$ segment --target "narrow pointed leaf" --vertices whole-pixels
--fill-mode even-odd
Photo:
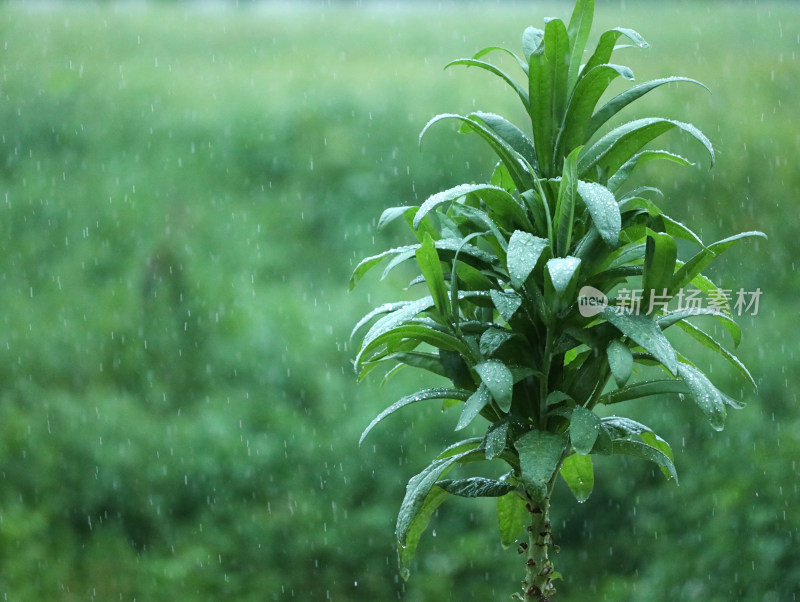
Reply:
[[[611,455],[627,455],[651,461],[655,463],[666,470],[665,475],[669,478],[678,479],[676,470],[672,461],[662,450],[642,442],[627,440],[614,440],[611,444]]]
[[[667,160],[683,166],[690,166],[695,165],[687,159],[679,155],[663,150],[646,150],[640,152],[624,163],[608,181],[608,188],[613,191],[618,190],[628,179],[634,170],[639,166],[658,159]]]
[[[515,486],[506,482],[480,477],[472,477],[470,478],[455,480],[441,480],[437,482],[437,485],[452,495],[471,498],[480,497],[502,497],[515,489]]]
[[[577,192],[585,204],[600,235],[605,243],[614,249],[619,243],[619,238],[621,230],[621,216],[618,204],[612,192],[600,184],[592,182],[579,181],[577,185]],[[577,170],[580,171],[580,163]]]
[[[390,223],[400,217],[403,217],[407,214],[418,209],[416,206],[400,206],[396,207],[390,207],[383,211],[376,226],[378,230],[382,230]]]
[[[583,73],[580,80],[572,93],[564,120],[563,130],[560,136],[560,154],[568,154],[576,147],[584,144],[591,136],[587,134],[592,114],[600,98],[614,80],[621,76],[631,81],[634,76],[632,71],[627,67],[610,64],[602,64],[594,67],[588,72]]]
[[[570,91],[576,82],[582,62],[583,55],[590,32],[592,24],[594,12],[594,0],[579,0],[575,5],[567,30],[570,47],[570,52],[568,78],[567,86]]]
[[[644,310],[650,315],[651,309],[656,310],[657,308],[654,302],[657,295],[666,295],[668,301],[677,255],[677,246],[675,240],[668,234],[649,231],[646,241],[646,247],[642,285],[644,291],[643,302]]]
[[[606,307],[601,314],[622,333],[640,345],[651,354],[673,375],[677,374],[678,363],[675,351],[660,329],[657,322],[648,316],[625,313],[614,307]]]
[[[374,427],[385,418],[402,408],[417,402],[434,399],[454,399],[462,401],[466,401],[472,393],[463,389],[441,388],[428,388],[402,398],[387,408],[374,418],[363,432],[359,440],[359,446]]]
[[[594,481],[593,467],[591,457],[588,455],[572,454],[564,460],[560,473],[569,488],[579,503],[585,502],[589,497],[593,489]]]
[[[592,136],[599,128],[626,106],[650,91],[662,85],[677,82],[687,82],[694,83],[708,89],[700,82],[690,78],[673,76],[673,77],[662,78],[646,82],[632,87],[608,101],[603,107],[594,114],[589,123],[586,134],[587,138]]]
[[[490,460],[500,455],[505,449],[508,437],[509,426],[508,422],[503,422],[499,423],[495,422],[488,429],[485,439],[485,449],[486,459]]]
[[[420,248],[416,250],[416,256],[418,264],[434,300],[435,305],[442,317],[449,320],[451,315],[449,293],[444,280],[444,276],[436,249],[433,240],[427,234]]]
[[[527,161],[532,167],[537,167],[537,160],[536,153],[533,142],[523,131],[500,115],[478,111],[472,114],[477,117],[502,140],[506,142],[509,146]]]
[[[373,256],[368,257],[362,260],[355,268],[351,276],[348,289],[352,290],[360,279],[371,269],[388,257],[409,251],[415,251],[418,245],[407,245],[388,250]]]
[[[470,424],[491,401],[492,397],[485,383],[481,383],[477,390],[467,399],[455,429],[457,432]]]
[[[567,98],[567,82],[569,66],[569,42],[566,27],[562,21],[555,19],[546,23],[544,43],[529,58],[529,84],[530,114],[532,122],[534,144],[536,148],[539,166],[542,174],[546,177],[553,177],[553,156],[556,137],[559,127],[562,122]]]
[[[720,254],[732,246],[740,241],[752,238],[767,238],[764,233],[757,231],[747,231],[721,240],[711,244],[699,252],[689,260],[675,273],[671,290],[676,291],[684,287],[688,284]]]
[[[628,37],[636,45],[642,48],[650,47],[640,34],[631,29],[621,28],[615,28],[602,34],[592,55],[584,67],[583,74],[587,73],[597,66],[609,63],[612,54],[616,47],[616,43],[622,35]]]
[[[662,118],[647,118],[629,122],[614,129],[584,151],[578,165],[579,174],[583,177],[598,171],[612,177],[620,167],[629,160],[647,144],[656,138],[671,130],[678,129],[685,132],[700,142],[708,152],[713,165],[715,157],[713,147],[707,137],[699,130],[690,124]]]
[[[527,111],[529,108],[529,103],[528,94],[515,80],[502,70],[490,63],[470,58],[464,58],[455,60],[445,65],[445,68],[458,65],[471,67],[477,67],[487,71],[503,79],[518,95]]]
[[[574,217],[578,183],[577,174],[577,161],[581,146],[572,151],[565,161],[560,182],[553,227],[555,232],[556,245],[555,254],[560,257],[568,255],[571,247],[572,239],[572,231],[574,224]]]
[[[751,374],[744,364],[734,355],[726,349],[715,339],[709,334],[689,322],[685,320],[677,321],[677,326],[686,332],[696,340],[709,349],[713,350],[724,358],[751,383],[754,389],[757,389],[757,385]]]
[[[696,404],[703,412],[714,429],[720,431],[724,429],[725,409],[725,403],[721,393],[702,372],[692,366],[681,362],[678,366],[678,373],[687,385]]]
[[[471,116],[465,116],[454,114],[440,114],[431,119],[425,126],[420,134],[420,142],[428,130],[433,124],[446,119],[454,119],[462,123],[462,128],[477,133],[494,151],[506,167],[517,189],[521,191],[529,190],[533,185],[533,179],[530,166],[525,164],[524,158],[492,130],[481,122],[479,118]]]
[[[738,346],[741,339],[741,329],[731,316],[730,311],[726,312],[708,307],[701,307],[697,308],[685,308],[672,311],[657,318],[658,323],[662,330],[674,324],[691,317],[705,315],[714,317],[730,334],[734,342],[734,346]],[[716,291],[716,286],[712,284],[713,287]]]
[[[617,390],[604,394],[599,398],[598,403],[608,405],[655,395],[672,394],[686,394],[690,392],[689,388],[684,381],[677,379],[657,379],[655,380],[643,381],[631,384]]]

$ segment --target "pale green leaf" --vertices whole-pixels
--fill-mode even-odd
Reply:
[[[529,517],[525,501],[518,495],[514,492],[511,492],[497,499],[497,515],[502,547],[507,548],[514,544],[522,532]]]
[[[455,480],[440,480],[435,484],[450,494],[468,498],[485,497],[502,497],[515,489],[515,486],[506,482],[480,477],[470,477],[470,478]]]
[[[714,429],[720,431],[724,429],[725,409],[725,402],[721,393],[701,371],[687,363],[679,362],[678,367],[678,373],[688,387],[691,395],[697,405],[705,415]]]
[[[609,344],[606,350],[609,365],[612,374],[618,387],[623,387],[632,375],[633,363],[633,356],[628,346],[615,338]]]
[[[604,242],[611,248],[615,248],[619,243],[621,228],[621,216],[618,204],[612,192],[600,184],[593,182],[578,181],[577,191],[590,213],[592,220]]]
[[[523,285],[541,257],[543,251],[550,243],[546,240],[517,229],[512,235],[509,241],[507,255],[507,265],[512,284],[518,289]]]

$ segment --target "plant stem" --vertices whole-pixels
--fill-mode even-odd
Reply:
[[[549,601],[555,590],[551,580],[554,570],[552,561],[549,556],[550,547],[552,543],[552,527],[549,518],[550,500],[555,479],[551,479],[547,487],[547,493],[541,502],[529,502],[528,507],[530,514],[530,523],[527,529],[529,535],[527,544],[526,575],[522,584],[523,594],[520,599],[525,600]]]

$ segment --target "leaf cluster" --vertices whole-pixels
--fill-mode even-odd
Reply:
[[[361,440],[384,418],[409,404],[439,399],[445,408],[458,407],[457,432],[481,416],[488,424],[485,435],[461,440],[442,451],[427,468],[410,480],[397,522],[398,549],[404,577],[421,536],[436,508],[450,495],[497,498],[501,542],[509,546],[521,533],[527,503],[544,498],[559,473],[579,502],[587,499],[594,485],[592,455],[626,455],[654,461],[668,478],[677,479],[671,446],[648,427],[628,418],[597,414],[597,407],[659,395],[691,398],[716,430],[723,427],[726,410],[741,405],[716,388],[696,364],[667,338],[668,329],[679,329],[702,346],[719,354],[755,386],[752,375],[721,340],[692,322],[698,316],[709,316],[725,328],[734,347],[742,338],[726,297],[702,271],[721,253],[741,240],[764,236],[759,232],[747,232],[707,244],[688,226],[664,214],[657,204],[662,192],[652,187],[625,187],[636,167],[656,159],[692,166],[689,160],[667,150],[649,148],[650,143],[673,130],[691,137],[714,160],[714,148],[706,136],[691,124],[659,117],[632,120],[610,128],[606,124],[631,103],[659,87],[676,82],[702,84],[686,77],[667,77],[634,85],[598,106],[611,83],[619,78],[634,81],[632,70],[610,61],[616,50],[649,46],[638,32],[620,27],[602,33],[592,53],[586,50],[594,12],[594,0],[578,0],[568,25],[559,19],[547,20],[544,29],[528,27],[522,35],[522,55],[494,46],[447,65],[475,67],[498,77],[517,94],[530,120],[523,129],[494,113],[441,114],[428,121],[419,140],[438,122],[455,121],[461,133],[478,135],[499,158],[487,183],[465,183],[430,196],[421,206],[390,207],[380,218],[379,227],[404,220],[417,241],[364,259],[353,271],[351,287],[371,269],[385,262],[382,278],[401,265],[415,264],[418,272],[408,288],[422,291],[416,300],[383,304],[357,323],[353,336],[367,328],[354,364],[361,378],[381,367],[387,379],[408,366],[445,378],[450,385],[420,390],[395,402],[372,421]],[[507,472],[500,478],[443,479],[453,467],[480,461],[504,462]],[[705,307],[670,309],[669,302],[688,286],[698,290],[708,301]],[[522,74],[521,83],[484,58],[497,51],[512,56]],[[628,287],[644,291],[637,304],[622,304]],[[678,247],[692,249],[684,261],[678,258]]]

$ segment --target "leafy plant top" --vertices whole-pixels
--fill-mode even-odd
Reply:
[[[635,79],[630,68],[612,62],[612,53],[625,47],[648,48],[641,34],[619,27],[602,33],[592,53],[585,52],[595,10],[593,0],[578,0],[569,23],[549,18],[543,30],[528,26],[522,37],[522,56],[495,46],[446,65],[476,67],[498,77],[516,93],[530,119],[523,129],[494,113],[440,114],[424,125],[419,141],[439,122],[456,122],[461,133],[478,135],[499,158],[487,182],[462,184],[430,196],[421,206],[392,207],[381,214],[379,228],[403,219],[417,241],[364,259],[353,271],[351,288],[371,269],[386,261],[383,277],[399,266],[415,262],[419,272],[409,288],[424,290],[416,300],[382,304],[357,323],[353,336],[365,330],[355,362],[360,378],[381,367],[388,378],[404,367],[422,369],[446,381],[401,398],[376,417],[363,433],[361,440],[383,419],[405,406],[429,400],[457,409],[456,432],[481,418],[488,424],[484,435],[454,442],[409,482],[395,527],[402,576],[406,579],[419,540],[436,508],[449,496],[496,497],[501,543],[509,547],[525,534],[526,574],[518,599],[549,599],[556,576],[548,552],[550,542],[549,499],[559,473],[579,502],[588,499],[594,483],[592,455],[627,455],[655,462],[669,479],[677,479],[671,446],[650,428],[631,419],[596,411],[601,407],[663,394],[691,399],[715,429],[722,430],[727,409],[742,406],[718,389],[693,361],[666,336],[677,328],[703,347],[715,351],[755,387],[753,377],[727,346],[692,320],[700,315],[720,323],[735,347],[742,337],[726,297],[702,271],[721,253],[742,240],[765,236],[759,232],[746,232],[707,244],[688,226],[664,214],[656,203],[663,194],[652,186],[626,187],[636,167],[657,159],[692,166],[688,158],[647,145],[672,130],[692,138],[714,164],[714,149],[708,138],[691,124],[659,117],[637,119],[609,127],[608,122],[630,104],[655,89],[670,83],[703,84],[685,77],[667,77],[637,84],[600,104],[612,81]],[[498,478],[445,478],[453,467],[487,461],[499,465]],[[485,59],[490,53],[510,54],[522,74],[519,81]],[[674,300],[690,287],[709,303],[675,308]],[[695,248],[683,259],[679,259],[679,248]],[[637,299],[626,297],[631,290],[642,291]]]

